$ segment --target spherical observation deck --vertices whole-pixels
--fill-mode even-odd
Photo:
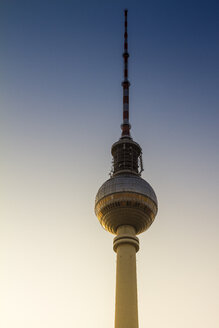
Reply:
[[[121,175],[116,175],[105,182],[100,188],[96,196],[95,203],[95,212],[102,226],[108,231],[116,235],[119,226],[126,225],[130,225],[134,227],[137,235],[146,230],[147,230],[152,223],[157,213],[157,199],[155,193],[150,184],[140,177],[132,174],[123,174]]]

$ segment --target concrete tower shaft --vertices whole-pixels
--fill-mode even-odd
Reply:
[[[139,243],[138,239],[135,235],[135,231],[134,228],[128,225],[124,225],[119,227],[117,232],[117,236],[114,240],[114,249],[117,254],[116,277],[116,295],[115,318],[115,328],[138,328],[138,307],[137,286],[136,263],[136,252],[139,248]]]

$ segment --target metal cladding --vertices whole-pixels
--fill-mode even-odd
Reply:
[[[122,82],[123,90],[123,124],[121,125],[122,131],[122,137],[128,136],[129,138],[130,134],[130,130],[131,126],[129,122],[129,89],[130,83],[128,79],[128,59],[129,55],[128,50],[128,41],[127,22],[127,15],[128,11],[127,8],[124,12],[125,17],[125,21],[124,28],[125,26],[124,39],[124,51],[123,55],[124,61],[124,81]]]
[[[108,231],[116,235],[119,226],[126,225],[130,225],[134,227],[137,234],[147,230],[154,220],[157,212],[157,199],[154,191],[150,184],[138,176],[131,174],[127,175],[119,175],[106,181],[100,188],[96,196],[95,205],[95,212],[102,226]]]
[[[96,204],[102,199],[107,196],[111,195],[115,193],[126,192],[128,191],[133,193],[137,193],[146,196],[152,200],[157,207],[157,198],[155,193],[153,189],[149,183],[143,179],[137,176],[129,174],[125,174],[127,175],[121,175],[114,178],[109,179],[100,187],[96,196],[95,202]]]

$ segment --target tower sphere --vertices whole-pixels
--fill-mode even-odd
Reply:
[[[134,227],[137,235],[146,230],[147,230],[152,223],[157,213],[157,199],[154,191],[148,182],[147,182],[138,175],[130,174],[123,174],[121,175],[116,175],[105,182],[100,188],[96,196],[95,203],[95,212],[102,226],[108,231],[116,235],[119,226],[126,225],[130,225]]]

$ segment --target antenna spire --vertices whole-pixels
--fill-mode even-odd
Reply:
[[[125,19],[124,26],[125,30],[124,35],[124,50],[123,54],[124,62],[124,81],[122,82],[123,92],[123,124],[121,125],[122,133],[122,137],[130,137],[130,132],[131,126],[129,122],[129,89],[130,83],[128,79],[128,60],[129,56],[128,49],[128,36],[127,27],[128,23],[127,22],[127,17],[128,11],[126,8],[124,11],[124,15]]]

